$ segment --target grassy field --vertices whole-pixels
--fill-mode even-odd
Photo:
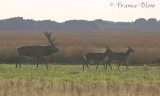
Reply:
[[[61,51],[52,55],[48,57],[45,57],[49,64],[49,70],[46,69],[45,64],[41,64],[37,70],[35,62],[36,62],[35,58],[25,58],[22,63],[22,68],[15,68],[15,61],[18,55],[16,49],[21,46],[36,45],[49,45],[48,41],[44,35],[41,31],[0,31],[0,92],[0,96],[160,96],[160,66],[154,66],[158,64],[154,61],[160,58],[160,45],[159,40],[160,36],[160,32],[132,31],[68,31],[52,31],[54,36],[56,37],[57,48]],[[87,69],[85,65],[85,71],[82,70],[83,54],[87,52],[105,52],[105,48],[106,46],[110,47],[113,51],[118,52],[126,52],[128,44],[135,52],[130,55],[127,60],[129,71],[126,71],[126,66],[120,66],[120,72],[117,68],[117,62],[114,61],[112,65],[113,70],[109,69],[105,70],[102,65],[96,70],[96,65],[89,65],[90,69]]]
[[[11,96],[9,95],[16,96],[61,96],[116,96],[159,96],[160,92],[160,67],[156,66],[129,66],[129,71],[126,71],[125,65],[120,67],[120,71],[118,70],[116,65],[112,65],[113,69],[113,70],[108,69],[106,71],[101,64],[101,66],[99,66],[98,70],[95,69],[96,65],[90,65],[90,69],[85,68],[84,72],[82,69],[82,65],[59,65],[53,64],[49,65],[49,70],[46,69],[45,65],[40,65],[38,69],[37,70],[36,65],[22,65],[22,68],[15,68],[15,65],[7,64],[1,64],[0,67],[0,95],[3,96]]]
[[[1,80],[6,79],[17,79],[15,78],[22,79],[28,79],[32,80],[37,79],[41,81],[41,80],[45,82],[46,81],[51,81],[59,83],[66,81],[76,82],[89,83],[104,83],[102,84],[109,83],[116,83],[114,82],[124,83],[122,82],[133,83],[131,82],[137,83],[141,82],[145,83],[154,82],[152,83],[160,82],[160,71],[158,67],[156,66],[129,66],[129,71],[126,71],[126,67],[125,66],[121,66],[120,69],[120,71],[118,70],[116,65],[111,65],[113,66],[113,70],[109,69],[105,70],[103,66],[99,66],[98,70],[95,69],[96,66],[92,65],[90,65],[91,69],[87,69],[87,67],[86,66],[84,72],[82,69],[82,65],[49,65],[49,70],[46,69],[45,64],[44,65],[40,65],[38,69],[37,70],[36,65],[26,65],[28,64],[22,65],[22,68],[15,68],[15,65],[7,64],[1,64],[0,67],[0,78]]]

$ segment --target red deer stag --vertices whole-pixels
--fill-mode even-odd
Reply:
[[[59,52],[59,51],[56,47],[54,43],[55,39],[56,38],[52,39],[51,36],[52,33],[48,33],[46,30],[44,33],[48,40],[50,44],[49,46],[24,46],[17,48],[17,49],[19,56],[16,62],[16,69],[17,67],[17,63],[19,63],[20,68],[21,66],[20,62],[22,57],[26,56],[35,57],[37,58],[37,67],[38,69],[39,59],[42,59],[45,63],[48,70],[48,66],[45,59],[42,57],[47,56],[48,56],[52,54],[52,53]]]
[[[108,63],[111,69],[113,68],[110,66],[110,62],[113,60],[118,60],[119,62],[118,71],[120,66],[120,65],[122,61],[123,61],[126,66],[126,67],[128,71],[128,68],[126,62],[127,57],[129,56],[131,52],[133,52],[135,51],[131,48],[127,46],[128,49],[126,53],[118,52],[112,52],[114,51],[110,52],[110,54],[108,56],[108,62],[106,64],[106,70],[107,68]]]
[[[88,62],[90,62],[90,60],[98,61],[98,63],[96,67],[96,69],[97,69],[100,62],[101,61],[102,62],[109,53],[110,52],[110,48],[106,47],[106,49],[107,49],[105,53],[85,53],[84,55],[84,59],[85,61],[83,63],[83,71],[84,69],[84,65],[85,63],[88,69],[89,67],[88,66]],[[104,67],[105,69],[105,65],[104,63]]]

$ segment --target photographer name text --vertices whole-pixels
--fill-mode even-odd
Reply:
[[[147,2],[141,2],[137,4],[133,3],[135,4],[129,3],[131,4],[127,3],[119,2],[114,3],[116,2],[110,2],[110,6],[120,8],[155,8],[156,6],[157,5]]]

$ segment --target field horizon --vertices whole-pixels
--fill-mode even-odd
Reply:
[[[53,64],[49,65],[49,70],[46,69],[45,65],[40,65],[38,69],[37,69],[35,65],[30,65],[22,64],[22,68],[15,68],[15,65],[11,64],[0,64],[0,95],[3,96],[11,96],[9,95],[16,96],[51,96],[117,96],[115,95],[122,96],[159,96],[160,92],[160,67],[154,66],[130,66],[128,71],[127,72],[125,66],[121,66],[119,71],[116,66],[112,64],[113,70],[109,69],[105,70],[101,65],[97,70],[95,69],[96,65],[89,65],[90,69],[85,68],[84,72],[82,69],[82,65],[57,65]]]

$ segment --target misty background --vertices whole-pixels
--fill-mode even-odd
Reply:
[[[91,21],[83,20],[70,20],[60,23],[55,21],[49,20],[39,20],[27,19],[23,19],[23,17],[15,17],[11,18],[5,19],[0,20],[0,30],[134,30],[141,31],[139,30],[148,31],[160,31],[160,21],[154,18],[151,18],[147,20],[143,18],[139,18],[137,19],[133,22],[120,22],[106,21],[99,19]]]

